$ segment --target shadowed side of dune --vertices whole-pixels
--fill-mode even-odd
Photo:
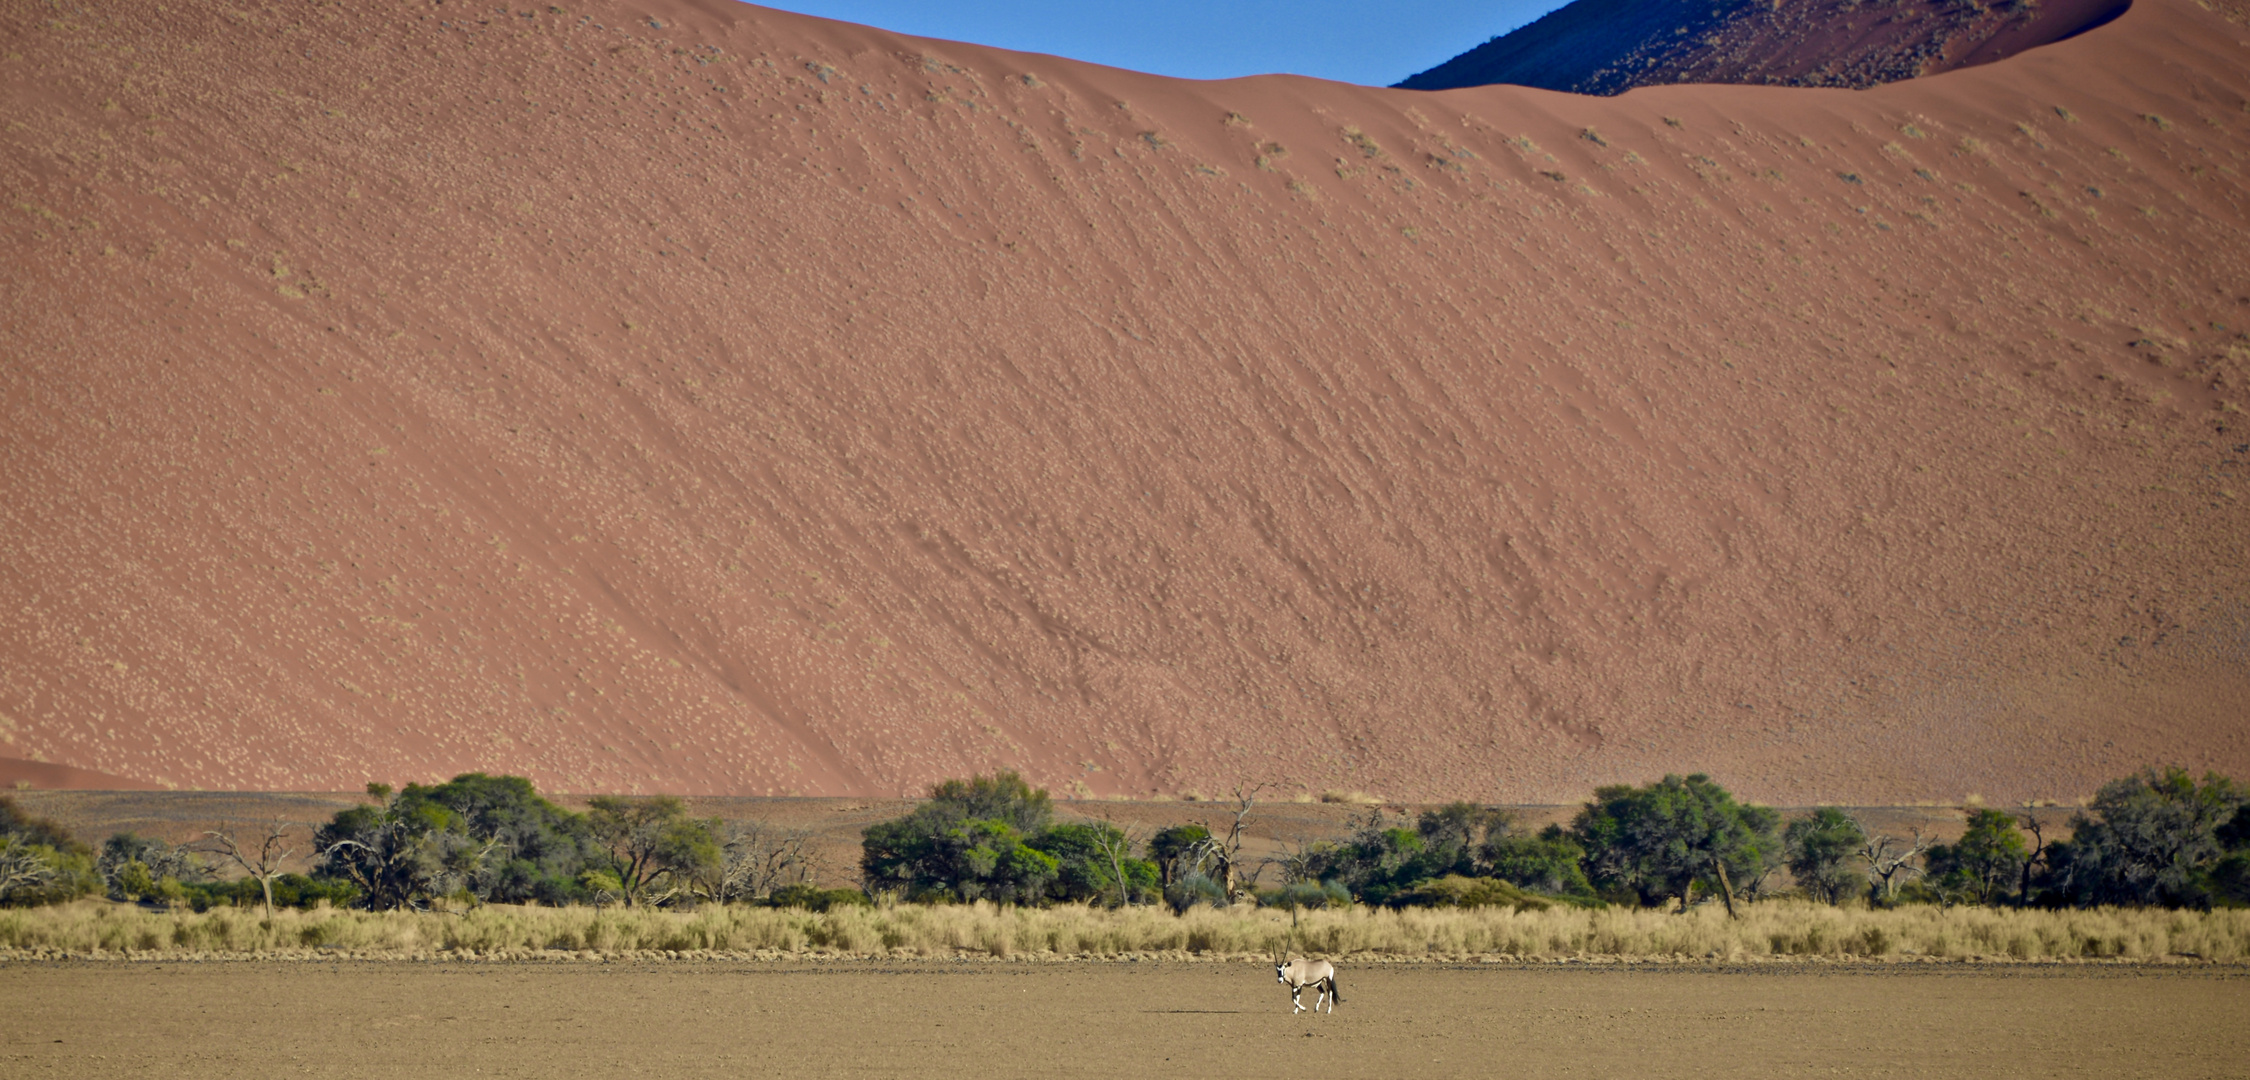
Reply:
[[[1995,61],[2105,25],[2128,9],[2131,0],[2009,0],[1996,4],[1943,1],[1862,4],[1859,0],[1731,0],[1727,3],[1578,0],[1532,23],[1396,84],[1425,91],[1507,83],[1584,94],[1615,95],[1640,86],[1686,83],[1716,83],[1863,88]]]

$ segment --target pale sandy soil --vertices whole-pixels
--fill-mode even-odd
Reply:
[[[2250,978],[2235,970],[1852,967],[1821,971],[1479,969],[1425,965],[1343,970],[1345,1002],[1333,1015],[1293,1016],[1269,969],[1252,964],[677,965],[215,964],[0,964],[0,1075],[17,1078],[148,1076],[899,1077],[1323,1076],[1340,1078],[1857,1076],[1999,1080],[2018,1077],[2237,1078],[2250,1047]]]

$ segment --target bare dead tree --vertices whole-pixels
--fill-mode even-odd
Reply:
[[[1235,903],[1248,883],[1241,876],[1242,865],[1241,852],[1246,835],[1246,821],[1255,804],[1256,796],[1270,785],[1263,783],[1252,785],[1237,783],[1232,792],[1231,823],[1222,839],[1217,828],[1206,827],[1212,836],[1199,842],[1198,863],[1212,868],[1225,893],[1228,903]],[[1254,872],[1248,880],[1253,883],[1256,876]]]
[[[1902,874],[1910,876],[1921,873],[1921,868],[1913,862],[1930,844],[1917,827],[1911,830],[1911,840],[1893,837],[1886,834],[1868,834],[1859,855],[1865,860],[1870,878],[1871,893],[1880,892],[1882,901],[1889,902],[1895,896],[1895,879]]]
[[[813,833],[808,829],[787,829],[759,819],[726,823],[721,862],[709,898],[721,902],[762,898],[783,887],[811,881],[817,869],[818,856],[812,847]]]
[[[272,881],[283,873],[282,864],[297,852],[294,846],[284,846],[287,835],[296,825],[277,818],[264,824],[255,851],[238,839],[234,831],[212,830],[205,833],[200,849],[231,861],[262,886],[265,914],[271,918],[273,906]]]
[[[1266,858],[1263,863],[1279,868],[1283,886],[1316,881],[1314,842],[1300,835],[1294,839],[1294,846],[1288,841],[1278,843],[1280,854]]]
[[[19,890],[30,892],[44,887],[59,874],[56,867],[31,849],[28,843],[0,841],[0,902],[9,899]]]

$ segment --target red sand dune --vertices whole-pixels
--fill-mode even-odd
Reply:
[[[2250,31],[2177,0],[2147,0],[2100,30],[2000,62],[1864,92],[1686,85],[1593,99],[1503,87],[1420,94],[1281,77],[1190,83],[698,0],[639,5],[13,4],[0,8],[0,539],[0,753],[174,786],[330,790],[494,768],[564,790],[881,794],[1004,765],[1066,792],[1165,793],[1251,781],[1419,798],[1576,799],[1593,785],[1700,768],[1766,801],[2067,798],[2154,761],[2250,773],[2249,338]]]

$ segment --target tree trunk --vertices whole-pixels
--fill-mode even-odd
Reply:
[[[261,876],[260,880],[263,891],[265,917],[270,920],[273,913],[272,876]]]
[[[1722,889],[1722,897],[1730,920],[1739,918],[1736,908],[1734,895],[1729,877],[1723,859],[1715,861],[1716,870]]]

